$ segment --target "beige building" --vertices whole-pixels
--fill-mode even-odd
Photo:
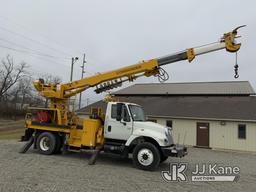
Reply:
[[[156,122],[160,124],[172,127],[174,136],[177,143],[183,143],[190,146],[195,146],[216,149],[247,151],[251,151],[256,152],[256,99],[254,91],[249,82],[219,82],[197,83],[176,83],[154,84],[136,84],[116,92],[115,95],[120,101],[126,101],[140,104],[144,109],[148,120]],[[97,106],[101,107],[105,110],[106,104],[100,101],[78,111],[82,115],[88,115],[90,108]]]
[[[223,120],[197,119],[181,119],[171,118],[172,123],[173,127],[173,132],[176,142],[183,143],[187,145],[194,146],[203,146],[215,149],[226,149],[246,151],[252,151],[256,152],[256,122],[239,121],[231,120],[226,120],[228,121]],[[198,138],[198,132],[202,127],[206,127],[208,133],[204,135],[208,138],[208,143],[204,144],[200,143],[200,138]],[[167,118],[156,118],[157,122],[161,124],[166,125]],[[207,126],[202,125],[198,125],[198,123],[203,123]]]

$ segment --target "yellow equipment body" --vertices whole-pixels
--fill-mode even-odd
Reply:
[[[36,130],[53,132],[60,133],[64,133],[69,135],[66,145],[78,148],[88,147],[92,148],[99,147],[103,146],[104,142],[103,127],[103,117],[96,119],[87,119],[77,118],[76,120],[76,124],[70,125],[68,126],[59,124],[59,125],[39,123],[35,121],[33,121],[32,117],[32,113],[27,113],[25,121],[25,127],[28,128]],[[38,108],[30,108],[30,110],[46,111],[51,112],[55,115],[51,116],[55,119],[61,119],[62,117],[61,113],[58,109]],[[101,113],[102,109],[94,109],[93,113],[98,113],[98,115],[102,115]]]
[[[83,128],[81,129],[71,129],[70,132],[70,136],[68,140],[68,145],[71,146],[75,147],[79,147],[79,148],[84,146],[89,147],[102,146],[104,142],[103,131],[103,126],[101,120],[97,119],[85,119],[83,122]]]

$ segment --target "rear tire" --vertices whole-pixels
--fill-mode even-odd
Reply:
[[[156,146],[151,143],[147,142],[143,142],[145,143],[138,144],[134,149],[133,154],[133,162],[135,166],[136,167],[140,169],[145,170],[151,171],[155,170],[158,166],[160,162],[160,155],[159,151]]]
[[[61,153],[61,149],[63,144],[62,143],[62,138],[57,134],[55,134],[56,142],[56,146],[54,152],[54,154],[60,154]]]
[[[37,144],[37,148],[39,152],[39,153],[47,155],[50,155],[54,153],[57,145],[57,140],[54,134],[49,132],[44,132],[40,134],[37,139],[36,146]]]

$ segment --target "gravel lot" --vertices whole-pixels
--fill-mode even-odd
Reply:
[[[85,153],[72,153],[61,155],[48,156],[37,154],[33,149],[24,154],[19,154],[18,151],[23,144],[13,140],[0,141],[0,168],[1,172],[0,181],[0,191],[12,192],[13,191],[36,191],[40,192],[51,191],[73,191],[130,191],[199,191],[256,191],[256,155],[252,154],[244,153],[214,151],[206,149],[193,148],[189,148],[189,155],[183,159],[169,158],[167,162],[162,164],[157,171],[153,172],[142,171],[133,168],[131,160],[126,160],[104,154],[101,154],[95,165],[91,166],[87,164],[90,155]],[[171,182],[167,183],[161,177],[161,170],[169,170],[169,162],[188,162],[190,171],[195,163],[207,163],[211,162],[226,165],[239,166],[241,170],[239,182]]]

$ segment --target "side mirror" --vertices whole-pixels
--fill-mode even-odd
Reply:
[[[117,109],[116,107],[117,113],[116,120],[119,121],[121,121],[122,117],[122,108],[123,104],[121,103],[117,103]]]

